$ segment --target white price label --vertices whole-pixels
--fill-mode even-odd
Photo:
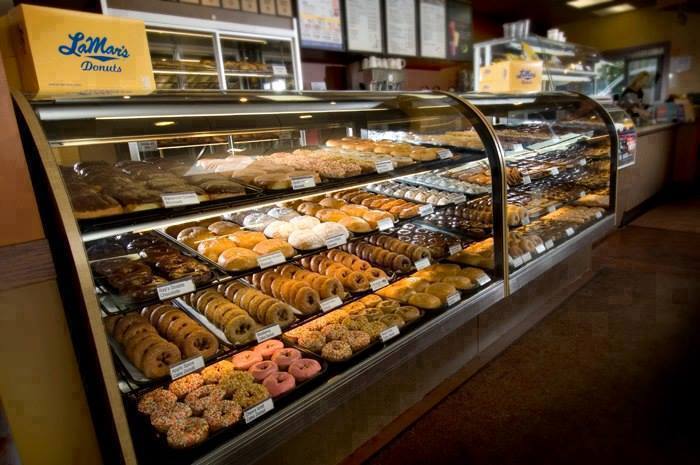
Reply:
[[[328,298],[327,298],[320,301],[321,310],[325,313],[338,307],[342,305],[342,300],[337,296],[333,296]]]
[[[461,245],[459,244],[453,244],[449,246],[448,251],[449,255],[451,256],[456,254],[462,251],[463,249]]]
[[[419,207],[419,215],[422,216],[426,216],[431,214],[434,212],[434,208],[432,204],[426,204]]]
[[[521,224],[523,225],[527,225],[530,224],[530,220],[529,216],[524,216],[521,220]]]
[[[552,249],[554,246],[553,240],[550,239],[545,241],[545,246],[547,250]]]
[[[525,262],[525,263],[532,260],[532,256],[530,252],[528,252],[522,255],[523,262]]]
[[[256,332],[255,335],[257,342],[260,343],[272,338],[279,336],[282,332],[281,327],[277,324],[275,324],[261,329]]]
[[[491,281],[491,279],[488,275],[484,274],[485,275],[480,275],[476,280],[479,285],[482,286]]]
[[[584,191],[580,191],[579,193],[579,197],[584,197],[586,194],[586,192]]]
[[[280,250],[275,252],[257,257],[258,266],[262,269],[268,268],[282,263],[286,262],[286,259]]]
[[[378,160],[375,162],[376,172],[379,173],[383,173],[387,172],[392,171],[394,170],[394,166],[392,161],[390,160]]]
[[[536,252],[541,254],[542,253],[546,251],[546,248],[544,244],[538,244],[536,247]]]
[[[315,187],[316,185],[314,177],[311,175],[307,175],[303,176],[292,176],[291,180],[292,190],[298,190]]]
[[[523,260],[521,257],[517,257],[513,258],[514,257],[509,257],[509,263],[514,267],[518,267],[522,265],[523,264]]]
[[[286,66],[282,65],[272,65],[272,69],[273,75],[279,75],[284,76],[288,74]]]
[[[140,153],[141,152],[147,152],[156,151],[158,150],[158,146],[157,141],[140,141],[142,142],[137,142],[137,147]]]
[[[446,149],[442,149],[437,152],[437,154],[439,159],[448,159],[453,157],[453,153],[450,150]]]
[[[196,289],[195,285],[191,278],[187,278],[182,280],[174,281],[168,283],[157,287],[157,293],[160,300],[167,300],[189,293],[194,292]]]
[[[374,280],[370,281],[370,287],[372,291],[376,291],[385,287],[389,285],[388,279],[384,278],[379,278]]]
[[[392,219],[388,218],[383,218],[378,221],[377,225],[379,230],[382,231],[388,230],[393,228],[394,227],[394,223]]]
[[[417,260],[414,264],[417,270],[421,270],[430,266],[430,260],[427,258],[424,258]]]
[[[547,207],[547,211],[550,213],[554,212],[556,210],[556,206],[555,205],[551,205]]]
[[[336,235],[328,237],[325,242],[326,247],[330,249],[336,247],[347,244],[347,238],[345,234],[338,234],[340,235]]]
[[[388,341],[396,337],[400,334],[400,332],[398,327],[394,325],[380,332],[379,336],[382,342],[386,343]]]
[[[524,148],[522,144],[513,144],[512,147],[512,151],[520,151],[524,150]]]
[[[559,173],[559,171],[557,167],[552,167],[554,168],[549,169],[550,174],[553,175],[558,175]]]
[[[523,175],[522,178],[522,183],[525,185],[527,185],[531,183],[531,177],[528,175]]]
[[[244,411],[244,420],[246,424],[250,423],[260,417],[264,415],[274,409],[274,405],[273,400],[270,398],[263,402]]]
[[[199,199],[196,193],[192,192],[181,192],[183,193],[162,194],[161,196],[162,202],[165,208],[170,208],[183,206],[196,204],[200,203]]]
[[[200,355],[179,362],[170,366],[170,374],[172,379],[175,380],[200,369],[204,367],[205,363],[203,357]]]
[[[595,213],[595,218],[598,219],[602,218],[603,216],[602,212],[599,211]]]
[[[457,292],[447,296],[446,301],[447,305],[449,306],[453,305],[461,300],[461,295]]]
[[[575,232],[573,228],[570,227],[565,230],[565,231],[567,235],[568,236],[570,237],[574,235]]]
[[[585,166],[587,163],[586,159],[582,159],[578,161],[580,166]]]

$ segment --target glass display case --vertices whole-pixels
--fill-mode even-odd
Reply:
[[[626,111],[612,102],[600,102],[611,117],[614,122],[619,142],[617,170],[622,169],[634,165],[636,161],[637,135],[636,127],[633,120]]]
[[[358,395],[403,361],[414,357],[513,293],[595,232],[606,229],[614,201],[617,138],[613,121],[598,103],[573,92],[525,96],[395,92],[285,92],[162,92],[148,96],[84,98],[29,102],[15,93],[26,153],[55,262],[62,266],[58,279],[98,434],[115,456],[108,460],[130,464],[253,462],[353,396]]]
[[[495,61],[510,59],[517,57],[526,57],[533,54],[543,62],[542,91],[574,91],[589,95],[596,95],[599,90],[596,86],[601,71],[600,67],[603,61],[599,52],[593,48],[577,44],[553,40],[532,34],[525,37],[512,37],[495,39],[480,43],[474,44],[474,91],[479,89],[480,70],[482,66],[488,65]]]

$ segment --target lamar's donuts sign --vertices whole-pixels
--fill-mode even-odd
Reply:
[[[112,62],[116,60],[129,58],[129,52],[125,45],[117,46],[109,44],[107,37],[87,37],[82,31],[67,35],[70,41],[70,45],[62,45],[58,47],[59,53],[68,56],[76,56],[86,59],[79,64],[82,71],[122,72],[121,65]],[[96,60],[102,63],[113,63],[108,65],[100,64],[95,64],[92,60]]]
[[[130,95],[151,93],[155,87],[145,28],[143,21],[22,4],[8,12],[8,25],[20,77],[22,90],[38,97],[47,97],[72,94]]]

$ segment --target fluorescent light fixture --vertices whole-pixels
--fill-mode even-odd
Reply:
[[[189,114],[185,113],[179,114],[149,115],[108,116],[98,117],[93,118],[96,120],[118,120],[141,119],[174,118],[218,117],[241,116],[281,115],[279,114],[297,114],[301,111],[283,111],[273,112],[254,112],[214,113],[197,113]],[[389,108],[364,108],[360,109],[316,110],[305,110],[304,113],[335,113],[348,112],[387,111]]]
[[[319,101],[320,99],[315,97],[299,95],[264,95],[260,94],[262,95],[257,95],[257,97],[268,100],[272,101],[283,102],[294,102],[315,101]]]
[[[154,125],[158,127],[170,126],[175,124],[175,121],[159,121],[154,123]]]
[[[571,6],[571,7],[580,9],[610,2],[613,0],[575,0],[567,2],[567,5]]]
[[[241,42],[247,42],[254,43],[267,44],[267,40],[248,38],[226,36],[221,35],[220,38],[222,40],[227,40]]]
[[[304,115],[300,115],[299,118],[302,119],[308,119],[312,118],[312,115],[306,114]]]
[[[186,32],[170,30],[164,30],[148,28],[145,30],[150,33],[173,35],[192,37],[205,38],[209,38],[209,39],[213,38],[213,34],[200,33],[190,32]]]
[[[605,8],[593,11],[595,15],[603,16],[620,13],[631,11],[635,9],[635,7],[628,3],[622,3],[624,4],[615,5]]]

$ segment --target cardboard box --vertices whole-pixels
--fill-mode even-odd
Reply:
[[[479,91],[484,92],[508,92],[512,93],[529,92],[541,92],[543,65],[542,61],[509,60],[511,61],[496,62],[486,66],[482,66],[480,70]]]
[[[143,21],[23,4],[8,12],[8,26],[22,82],[22,91],[41,97],[57,96],[71,94],[93,95],[98,94],[147,94],[155,89],[150,55]]]

